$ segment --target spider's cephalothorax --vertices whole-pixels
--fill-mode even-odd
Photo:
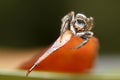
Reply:
[[[79,13],[75,15],[74,14],[73,10],[72,12],[68,13],[67,15],[63,17],[62,21],[61,30],[61,34],[63,34],[66,30],[70,30],[71,31],[73,35],[80,37],[85,40],[81,43],[81,44],[76,47],[79,48],[86,44],[89,40],[89,37],[90,39],[93,35],[93,32],[89,31],[93,28],[93,18],[92,17],[88,18],[83,14]]]

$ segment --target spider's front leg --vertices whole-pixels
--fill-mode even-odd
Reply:
[[[80,48],[86,44],[88,43],[89,39],[93,36],[93,32],[89,31],[85,31],[87,32],[81,32],[76,34],[76,36],[78,36],[82,38],[83,39],[85,40],[81,43],[81,44],[76,47],[76,48]]]
[[[60,32],[61,36],[60,43],[62,40],[63,34],[68,30],[70,30],[71,21],[75,20],[74,19],[74,12],[72,10],[71,12],[67,14],[67,15],[62,18],[62,23],[60,31],[61,33]]]
[[[66,15],[62,18],[62,23],[60,31],[62,35],[65,31],[70,29],[70,24],[72,20],[73,22],[74,18],[74,12],[72,11]]]

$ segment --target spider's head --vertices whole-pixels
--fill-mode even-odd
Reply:
[[[78,31],[76,32],[83,31],[88,31],[92,29],[93,27],[93,18],[92,17],[88,18],[83,14],[79,13],[77,14],[76,15],[73,21],[73,24],[74,28]]]

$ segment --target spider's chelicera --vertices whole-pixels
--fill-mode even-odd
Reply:
[[[75,15],[74,14],[73,10],[72,12],[68,13],[67,15],[62,18],[61,33],[62,35],[66,30],[70,30],[71,31],[73,35],[80,37],[85,40],[81,43],[81,44],[76,47],[77,48],[79,48],[86,44],[93,35],[93,32],[91,30],[93,27],[93,18],[92,17],[88,18],[83,14],[79,13]]]

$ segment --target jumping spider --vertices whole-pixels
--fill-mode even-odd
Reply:
[[[83,39],[84,40],[81,44],[76,47],[77,48],[79,48],[85,45],[93,35],[93,31],[92,33],[91,30],[93,27],[93,18],[92,17],[88,18],[83,14],[81,14],[79,13],[74,16],[74,12],[73,11],[71,12],[65,16],[64,16],[62,20],[61,31],[61,35],[63,35],[66,30],[70,30],[74,36],[77,36]],[[50,50],[48,49],[44,54],[44,55],[40,57],[28,71],[26,75],[28,76],[28,75],[38,64],[50,54],[52,53],[46,52]]]
[[[81,44],[76,47],[77,48],[79,48],[85,45],[93,35],[93,32],[89,31],[93,28],[93,18],[92,17],[88,18],[83,14],[79,13],[74,16],[74,12],[73,11],[67,14],[67,15],[62,18],[61,33],[62,35],[66,30],[70,30],[71,31],[73,35],[80,37],[85,40],[81,43]]]

